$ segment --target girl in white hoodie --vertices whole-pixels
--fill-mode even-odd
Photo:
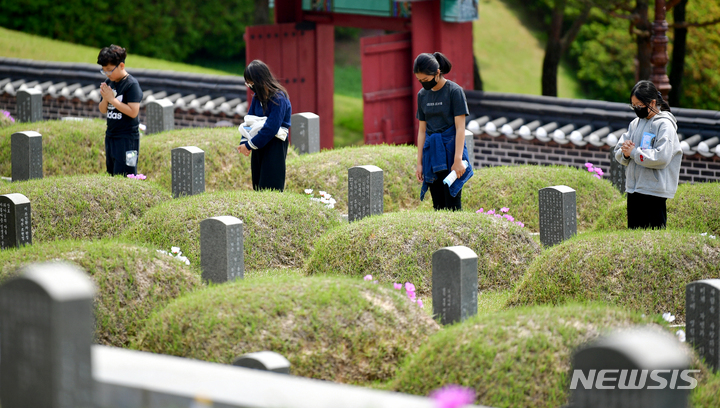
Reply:
[[[628,229],[644,228],[665,228],[667,219],[666,200],[674,197],[678,185],[682,154],[677,133],[676,119],[670,112],[670,108],[651,81],[640,81],[634,87],[631,94],[631,107],[639,117],[632,121],[627,132],[622,135],[614,149],[614,154],[619,163],[626,166],[626,182]]]

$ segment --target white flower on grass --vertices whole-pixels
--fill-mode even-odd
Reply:
[[[180,248],[178,247],[173,247],[175,246],[171,247],[171,253],[175,254],[179,254],[180,252]]]
[[[190,263],[187,257],[183,256],[179,256],[175,258],[183,262],[187,265],[190,265]]]
[[[309,194],[308,195],[313,193],[313,189],[306,189],[304,190],[305,194]]]
[[[703,233],[699,234],[702,236],[707,236],[707,232],[705,232]]]
[[[327,208],[332,209],[334,209],[334,204],[329,204],[328,203]]]
[[[664,320],[671,323],[672,322],[675,320],[675,316],[670,313],[664,313],[662,316]]]
[[[319,191],[320,196],[325,196],[327,193],[324,191]]]
[[[708,236],[712,239],[716,239],[716,236],[712,235]]]
[[[686,336],[684,331],[682,330],[678,330],[676,333],[676,335],[681,343],[686,341]]]

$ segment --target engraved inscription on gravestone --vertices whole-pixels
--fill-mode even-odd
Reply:
[[[612,332],[578,348],[572,357],[572,368],[569,374],[570,386],[570,408],[682,408],[687,407],[691,383],[680,372],[690,367],[690,357],[676,337],[669,333],[655,329],[643,327]]]
[[[297,149],[299,154],[316,153],[320,151],[320,123],[319,116],[313,113],[307,112],[294,114],[291,117],[291,133],[290,137],[292,145]]]
[[[433,253],[432,262],[432,288],[433,314],[440,317],[441,323],[445,325],[462,321],[477,314],[478,276],[478,263],[477,256],[473,250],[464,246],[444,247]]]
[[[7,249],[32,244],[32,231],[31,208],[30,202],[26,196],[16,193],[11,194],[0,195],[0,249]]]
[[[625,193],[626,179],[626,171],[627,167],[622,165],[616,160],[613,152],[611,150],[610,155],[610,179],[612,183],[618,190],[621,194]]]
[[[382,214],[384,209],[383,196],[384,191],[383,178],[383,171],[378,166],[371,165],[351,167],[348,171],[348,218],[349,222],[356,221],[368,216],[373,215]]]
[[[42,135],[34,131],[24,131],[12,134],[11,139],[11,158],[12,168],[11,173],[12,177],[12,181],[23,181],[38,178],[43,178],[43,164]]]
[[[686,334],[687,342],[692,345],[700,356],[705,359],[707,364],[711,366],[714,371],[720,370],[720,279],[710,279],[692,282],[686,285]]]
[[[74,266],[62,263],[31,264],[20,271],[21,275],[0,286],[0,384],[0,403],[7,408],[20,407],[93,408],[93,382],[90,351],[94,333],[94,320],[92,308],[94,288],[91,280]]]
[[[17,91],[17,111],[18,113],[17,118],[18,122],[33,122],[42,121],[42,92],[34,88]]]
[[[577,233],[576,202],[576,195],[575,190],[566,186],[560,185],[545,188],[539,190],[539,216],[540,238],[543,245],[548,246],[556,245],[569,238]]]
[[[150,102],[146,105],[147,119],[147,134],[151,134],[165,131],[174,130],[174,104],[165,98]]]
[[[200,222],[201,242],[201,263],[203,280],[220,283],[244,278],[244,260],[243,227],[242,221],[235,217],[229,216],[219,216],[206,219]]]
[[[205,191],[205,174],[204,151],[194,146],[189,146],[172,149],[171,156],[172,192],[174,198],[193,195],[201,193]]]

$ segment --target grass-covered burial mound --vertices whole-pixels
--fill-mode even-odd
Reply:
[[[352,147],[322,151],[316,154],[304,155],[288,160],[286,188],[291,191],[302,193],[304,189],[312,189],[316,191],[325,191],[332,195],[337,201],[335,208],[342,213],[347,213],[348,185],[348,169],[355,166],[368,165],[375,165],[383,170],[384,192],[384,212],[390,212],[406,209],[414,209],[421,205],[419,200],[420,185],[415,176],[415,168],[417,151],[416,147],[406,146],[370,145],[361,147]],[[428,193],[427,202],[422,204],[423,208],[431,208],[431,201]]]
[[[392,390],[419,395],[428,395],[430,391],[449,384],[457,384],[474,389],[476,393],[476,404],[498,407],[515,407],[554,408],[568,404],[568,380],[567,375],[570,370],[572,353],[576,347],[596,337],[608,329],[626,327],[645,322],[641,315],[604,305],[575,306],[519,308],[493,314],[474,317],[460,324],[453,325],[435,334],[414,354],[402,364],[391,386]]]
[[[327,233],[318,242],[307,268],[309,274],[345,275],[360,278],[368,274],[383,283],[412,281],[420,294],[426,296],[431,293],[432,271],[432,254],[442,247],[462,245],[471,248],[478,256],[478,284],[480,290],[512,288],[521,277],[530,263],[541,250],[525,229],[505,219],[483,214],[464,212],[439,212],[409,211],[370,217],[343,226]]]
[[[192,263],[200,263],[200,222],[207,218],[219,216],[234,216],[243,221],[244,261],[246,269],[264,269],[280,267],[301,267],[313,249],[316,239],[326,231],[341,224],[340,214],[302,195],[290,193],[243,191],[226,191],[224,192],[207,193],[167,201],[150,210],[123,235],[128,239],[148,243],[161,248],[179,247]]]
[[[538,191],[543,188],[559,185],[566,185],[576,190],[577,208],[577,226],[579,231],[590,230],[596,219],[601,216],[610,204],[620,198],[619,193],[608,180],[599,180],[586,170],[584,166],[580,169],[574,167],[521,165],[523,166],[507,166],[483,168],[467,183],[462,193],[463,209],[469,211],[475,211],[482,207],[486,210],[508,207],[514,218],[522,222],[533,232],[539,232]]]
[[[86,240],[113,237],[117,236],[139,218],[151,207],[159,203],[170,199],[170,195],[156,184],[145,181],[104,175],[76,176],[55,177],[10,183],[0,182],[0,194],[17,193],[23,194],[30,200],[31,208],[33,242],[38,243],[52,240],[71,239],[81,239]]]
[[[556,305],[571,301],[582,301],[595,300],[624,306],[629,309],[658,314],[669,312],[677,316],[678,322],[683,322],[685,313],[685,285],[696,280],[720,277],[720,238],[714,239],[699,234],[669,230],[641,230],[610,233],[593,233],[581,235],[543,252],[530,266],[525,277],[508,301],[508,305],[552,304]]]
[[[440,328],[419,306],[388,285],[375,284],[358,279],[320,278],[285,278],[265,279],[259,278],[214,286],[176,300],[151,316],[134,347],[143,350],[229,364],[237,357],[246,353],[267,350],[278,352],[291,361],[291,373],[295,375],[356,384],[388,380],[394,375],[398,362],[415,350]]]
[[[144,174],[152,181],[156,181],[167,191],[171,191],[171,150],[178,147],[189,146],[196,146],[205,151],[205,179],[207,191],[235,189],[251,189],[250,158],[240,155],[236,149],[241,139],[236,127],[222,128],[188,128],[148,135],[142,135],[140,143],[140,152],[138,164],[138,173]],[[36,131],[43,135],[43,165],[45,177],[69,175],[106,174],[104,137],[106,128],[105,120],[93,119],[78,121],[61,121],[57,120],[29,123],[19,123],[3,129],[3,133],[0,137],[0,176],[11,177],[10,142],[12,133],[31,130]],[[292,147],[288,152],[288,159],[298,155]]]
[[[0,282],[13,276],[17,269],[25,264],[52,261],[67,261],[75,264],[88,273],[96,285],[97,289],[94,307],[96,322],[96,343],[120,347],[127,346],[143,322],[155,308],[162,308],[169,300],[200,287],[199,273],[170,256],[159,253],[154,249],[114,240],[92,241],[57,241],[14,249],[0,251]]]
[[[674,198],[667,200],[667,228],[679,229],[712,235],[720,236],[720,183],[715,182],[711,183],[680,184]],[[607,231],[627,229],[627,202],[625,198],[615,202],[595,224],[594,229],[598,231]]]

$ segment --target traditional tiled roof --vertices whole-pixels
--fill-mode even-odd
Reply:
[[[510,139],[521,138],[530,141],[535,140],[545,143],[553,141],[559,144],[571,143],[578,146],[593,145],[599,147],[607,146],[614,147],[621,135],[627,131],[629,124],[636,116],[627,104],[590,100],[568,99],[528,95],[489,92],[465,91],[470,114],[466,128],[476,134],[484,133],[494,137],[504,136]],[[698,154],[705,157],[720,156],[720,112],[714,111],[679,108],[672,108],[673,115],[677,118],[678,132],[684,155]]]
[[[127,69],[138,80],[143,90],[142,106],[152,101],[165,98],[172,102],[176,108],[201,112],[208,111],[214,114],[223,112],[229,115],[239,114],[244,115],[247,109],[246,99],[247,91],[243,78],[238,76],[208,75],[145,69]],[[0,94],[5,93],[12,95],[23,89],[34,88],[52,97],[77,98],[82,101],[92,100],[100,103],[99,85],[105,78],[99,71],[98,65],[88,64],[40,61],[0,57]]]

